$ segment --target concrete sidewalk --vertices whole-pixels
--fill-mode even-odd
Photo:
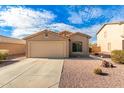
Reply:
[[[45,88],[43,87],[48,88],[53,87],[57,88],[59,84],[62,68],[63,64],[63,60],[55,59],[47,59],[33,58],[29,58],[15,64],[11,65],[7,67],[4,68],[6,69],[0,69],[0,87],[17,88]]]

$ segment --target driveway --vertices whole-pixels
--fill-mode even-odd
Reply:
[[[48,59],[32,58],[28,58],[14,64],[13,64],[0,68],[0,87],[17,88],[43,88],[43,87],[47,88],[54,87],[58,87],[61,74],[63,64],[63,60],[59,59]]]

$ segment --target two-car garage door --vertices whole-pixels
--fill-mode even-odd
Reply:
[[[31,57],[37,57],[52,58],[60,58],[67,57],[67,51],[66,47],[67,49],[66,41],[32,41],[28,42],[28,56]]]

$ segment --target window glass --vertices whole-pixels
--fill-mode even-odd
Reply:
[[[72,45],[72,51],[75,52],[82,52],[82,42],[74,42]]]

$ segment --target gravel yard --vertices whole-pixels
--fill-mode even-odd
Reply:
[[[86,59],[67,59],[64,61],[63,72],[62,72],[60,81],[59,86],[61,88],[116,88],[114,87],[118,88],[123,87],[124,89],[124,65],[118,64],[116,64],[112,63],[117,67],[113,68],[104,68],[99,65],[101,65],[101,61],[99,60],[88,58]],[[105,74],[106,72],[106,75],[100,76],[102,75],[97,75],[93,73],[94,69],[98,67],[100,67]]]

